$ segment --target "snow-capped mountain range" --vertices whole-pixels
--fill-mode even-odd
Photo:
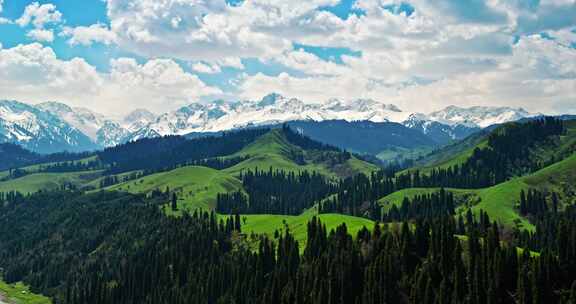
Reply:
[[[84,108],[75,108],[59,102],[48,102],[35,105],[30,105],[15,101],[0,101],[0,142],[14,142],[38,152],[51,152],[60,150],[77,151],[113,146],[121,143],[147,137],[204,132],[214,132],[254,126],[278,124],[289,121],[310,120],[314,121],[337,120],[355,121],[394,122],[427,134],[454,139],[458,139],[468,134],[472,130],[536,115],[519,108],[499,107],[478,107],[464,108],[453,106],[428,114],[405,112],[394,105],[382,103],[371,99],[344,100],[332,99],[324,103],[307,103],[295,98],[289,98],[276,94],[271,94],[258,101],[227,102],[220,100],[205,104],[196,103],[159,115],[155,115],[143,109],[137,109],[118,121]],[[49,148],[45,149],[40,143],[48,144]]]

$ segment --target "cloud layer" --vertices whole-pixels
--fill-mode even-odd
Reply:
[[[254,0],[234,1],[234,6],[223,0],[202,1],[192,0],[106,0],[107,21],[88,25],[65,24],[65,18],[54,5],[31,3],[14,23],[26,28],[29,39],[48,43],[61,36],[72,47],[91,47],[98,44],[123,53],[134,54],[138,59],[110,57],[110,71],[98,72],[82,59],[60,60],[50,47],[34,44],[5,49],[2,53],[21,54],[25,48],[28,58],[35,52],[50,53],[51,60],[34,63],[36,68],[47,72],[38,77],[25,63],[9,65],[15,75],[27,75],[30,79],[6,76],[12,85],[4,95],[27,97],[25,93],[16,93],[30,86],[35,78],[58,78],[65,70],[80,74],[77,79],[95,79],[88,91],[81,89],[73,100],[101,105],[117,106],[114,102],[159,109],[217,96],[239,99],[255,99],[274,91],[313,102],[321,102],[331,98],[370,98],[398,105],[406,110],[431,111],[447,105],[512,105],[543,112],[576,112],[576,2],[572,0],[471,0],[367,0],[345,1],[352,6],[343,10],[341,0],[284,1],[280,0]],[[36,93],[28,95],[28,99],[67,98],[71,94],[57,91],[48,83],[41,86],[34,85]]]

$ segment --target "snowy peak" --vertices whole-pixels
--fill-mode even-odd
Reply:
[[[257,101],[232,102],[218,101],[206,104],[195,103],[161,115],[144,128],[135,132],[131,139],[148,134],[166,135],[171,134],[185,134],[193,132],[213,132],[252,126],[276,124],[289,121],[302,120],[322,121],[327,120],[338,120],[355,121],[368,120],[378,122],[386,122],[390,121],[397,122],[403,121],[410,113],[403,112],[394,105],[386,104],[370,99],[362,99],[343,101],[335,99],[323,104],[310,104],[296,98],[288,98],[274,92]]]
[[[74,111],[73,110],[70,106],[69,106],[63,103],[51,101],[47,102],[46,102],[38,104],[37,107],[41,109],[58,115],[61,114],[66,114]]]
[[[130,131],[135,131],[140,129],[151,123],[157,117],[153,113],[147,110],[143,109],[136,109],[124,117],[122,121],[125,128]]]
[[[259,101],[258,106],[263,107],[271,106],[275,105],[278,101],[281,101],[286,99],[285,97],[279,94],[275,93],[271,93],[262,98],[260,102]]]
[[[366,112],[378,110],[379,111],[402,112],[399,108],[392,104],[387,104],[376,101],[372,99],[355,99],[357,100],[352,100],[348,102],[348,106],[347,106],[349,110],[353,110],[361,112]]]
[[[111,121],[112,120],[107,120],[101,128],[97,131],[96,138],[96,142],[100,145],[106,147],[114,146],[124,142],[130,135],[130,131],[122,127],[119,123]]]
[[[337,99],[332,99],[320,107],[321,110],[325,117],[330,117],[330,119],[341,119],[349,121],[369,120],[375,122],[400,122],[406,119],[411,113],[401,111],[397,106],[391,104],[387,104],[371,99],[359,99],[344,101]]]
[[[76,107],[72,108],[65,104],[57,102],[47,102],[36,105],[37,107],[58,117],[80,131],[91,139],[96,144],[104,147],[116,145],[123,142],[124,138],[119,135],[124,134],[124,137],[128,136],[129,131],[122,127],[119,123],[107,118],[103,115],[81,107]],[[143,124],[137,128],[147,125]]]
[[[49,153],[63,151],[83,151],[97,148],[97,146],[83,133],[55,115],[38,107],[14,101],[0,100],[0,137],[3,141],[8,142],[21,144],[26,148],[36,152]],[[65,107],[61,106],[60,108],[65,111]]]
[[[470,127],[479,127],[484,128],[495,124],[499,124],[511,121],[515,121],[520,119],[540,115],[527,112],[527,111],[521,108],[477,106],[466,108],[455,106],[449,106],[442,110],[430,113],[427,119],[450,125],[462,125]]]
[[[103,126],[106,120],[104,116],[96,113],[84,108],[73,108],[65,104],[57,102],[47,102],[36,105],[40,109],[46,111],[58,117],[84,133],[93,140],[95,140],[99,129]]]

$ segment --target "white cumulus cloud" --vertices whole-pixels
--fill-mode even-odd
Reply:
[[[62,21],[62,14],[57,10],[55,5],[49,3],[40,5],[38,2],[35,2],[26,6],[26,7],[24,12],[20,18],[15,21],[18,25],[23,27],[32,24],[35,28],[39,29],[44,28],[45,25],[52,23],[58,23]]]
[[[27,37],[28,37],[34,40],[44,42],[52,42],[54,39],[54,34],[52,30],[40,29],[33,29],[29,31],[28,30]]]
[[[34,43],[0,50],[0,98],[36,102],[51,100],[63,101],[73,105],[89,107],[108,114],[116,114],[125,113],[135,108],[146,108],[160,112],[170,110],[176,107],[198,101],[202,97],[222,93],[219,89],[206,85],[195,75],[185,72],[175,61],[168,59],[153,59],[140,63],[131,58],[120,58],[112,60],[109,73],[100,72],[81,58],[66,60],[58,59],[53,50],[38,43]]]
[[[98,23],[88,26],[69,27],[65,27],[61,33],[62,36],[69,37],[68,43],[72,45],[83,45],[88,46],[94,43],[102,43],[108,45],[115,43],[117,38],[116,34],[108,29],[106,25]]]
[[[218,65],[212,64],[208,64],[200,62],[191,65],[191,68],[195,71],[201,73],[211,74],[220,73],[221,71],[220,67]]]

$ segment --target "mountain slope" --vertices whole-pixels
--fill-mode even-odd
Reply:
[[[434,168],[448,168],[455,165],[460,165],[464,163],[472,156],[475,149],[483,149],[488,147],[488,137],[492,134],[503,132],[508,128],[519,126],[526,123],[532,122],[534,120],[524,120],[526,121],[492,126],[472,135],[465,139],[458,142],[435,151],[415,162],[415,167],[409,170],[418,169],[427,172]],[[563,122],[566,129],[566,133],[562,135],[553,137],[546,141],[531,147],[526,147],[528,151],[529,157],[533,158],[533,162],[550,163],[560,160],[572,154],[576,149],[576,120],[567,120]]]
[[[433,119],[423,114],[411,114],[408,119],[402,122],[403,125],[409,128],[417,131],[429,137],[439,144],[447,144],[465,138],[474,133],[479,132],[482,128],[478,126],[474,126],[459,124],[447,124],[433,120]]]
[[[417,131],[408,128],[398,123],[381,122],[381,123],[366,121],[349,122],[344,120],[331,120],[322,122],[310,121],[295,121],[287,123],[290,127],[315,140],[339,147],[353,152],[371,154],[376,155],[385,150],[394,147],[406,148],[408,149],[420,147],[432,147],[440,144],[429,137]]]
[[[503,107],[475,107],[467,108],[451,107],[429,114],[405,112],[395,106],[370,99],[357,99],[347,100],[333,99],[323,103],[308,103],[298,99],[285,97],[277,94],[270,94],[259,100],[240,101],[234,102],[219,100],[208,103],[194,103],[157,116],[143,109],[134,110],[123,118],[117,120],[81,107],[71,107],[61,102],[47,102],[28,107],[43,113],[49,113],[76,130],[92,142],[87,146],[74,142],[70,143],[74,151],[90,150],[96,147],[107,147],[144,138],[195,133],[211,133],[258,126],[269,126],[294,121],[320,122],[338,120],[349,122],[399,123],[424,135],[437,144],[442,145],[461,139],[488,125],[534,116],[525,110]],[[24,134],[20,132],[0,132],[0,142],[11,142],[22,143],[33,140],[37,140],[38,134]],[[392,143],[382,143],[398,149],[381,155],[415,154],[403,147]],[[22,119],[14,115],[7,115],[5,125],[12,124]],[[60,142],[55,142],[56,147],[49,151],[73,150]],[[390,133],[385,136],[389,139],[397,134]]]
[[[79,172],[53,173],[34,173],[18,178],[0,182],[0,192],[18,191],[24,194],[30,194],[40,191],[61,189],[63,186],[72,185],[79,188],[102,175],[103,171],[83,171]]]
[[[93,150],[100,147],[93,143],[90,138],[80,131],[56,116],[47,112],[26,104],[14,101],[0,100],[0,140],[7,142],[20,144],[27,149],[41,153],[49,153],[65,151],[75,152],[80,151]]]
[[[248,159],[240,163],[225,170],[225,171],[235,175],[245,170],[254,170],[257,168],[261,170],[266,170],[271,167],[288,171],[304,171],[302,170],[314,171],[332,177],[344,177],[353,175],[362,172],[370,172],[378,169],[376,166],[358,159],[351,155],[339,151],[329,150],[308,150],[291,143],[286,137],[282,129],[274,129],[264,135],[232,156],[249,157]]]
[[[237,191],[242,189],[242,184],[239,180],[224,172],[204,167],[192,166],[188,166],[169,171],[154,174],[106,188],[108,190],[124,191],[132,193],[138,193],[149,194],[156,190],[165,191],[168,189],[178,195],[178,206],[180,211],[186,210],[192,212],[198,208],[208,210],[212,210],[215,206],[217,194]]]
[[[325,103],[306,103],[298,99],[285,97],[277,94],[271,94],[258,101],[227,102],[219,100],[208,104],[193,104],[161,115],[148,125],[135,132],[131,139],[141,138],[145,136],[159,136],[171,134],[180,134],[223,131],[232,129],[277,124],[292,121],[317,121],[343,120],[348,122],[363,121],[368,121],[377,123],[392,122],[400,123],[430,137],[437,143],[445,143],[466,137],[484,127],[497,123],[502,123],[534,115],[522,109],[516,109],[504,107],[473,107],[469,108],[449,107],[428,115],[417,113],[404,112],[395,106],[368,99],[360,99],[345,101],[337,99],[330,100]]]
[[[84,108],[79,108],[77,107],[73,108],[63,103],[57,102],[47,102],[36,105],[36,107],[52,114],[58,117],[72,126],[79,130],[95,141],[97,132],[105,123],[106,119],[103,115],[96,113]]]
[[[502,182],[486,188],[474,189],[448,189],[457,193],[467,195],[467,204],[473,205],[473,209],[477,214],[481,210],[487,211],[491,219],[510,227],[516,226],[530,230],[535,227],[524,217],[519,214],[518,205],[521,190],[536,189],[546,193],[554,192],[558,194],[559,200],[564,206],[575,204],[576,188],[576,120],[563,122],[566,129],[565,133],[559,136],[554,136],[529,147],[519,147],[528,153],[523,161],[530,160],[532,169],[542,164],[548,163],[550,165],[530,173],[513,175]],[[485,135],[464,142],[460,144],[468,149],[452,149],[457,153],[451,158],[445,159],[430,167],[419,167],[420,172],[429,173],[432,169],[447,168],[456,165],[462,165],[470,158],[474,149],[485,149],[489,146]],[[415,195],[428,194],[435,192],[438,188],[430,188],[404,189],[381,199],[382,203],[386,202],[398,204],[404,196],[411,197]],[[506,125],[496,128],[493,132],[500,133],[505,132],[507,127],[522,128],[528,126],[528,122],[521,124],[517,123]],[[508,144],[516,145],[514,137]],[[490,161],[479,159],[476,161]]]
[[[136,109],[128,114],[123,118],[122,122],[124,126],[128,131],[133,132],[143,128],[155,120],[155,115],[149,111],[144,109]]]
[[[48,112],[56,116],[82,132],[92,140],[96,144],[103,147],[113,146],[124,142],[131,132],[120,125],[120,124],[108,118],[103,115],[84,108],[75,107],[73,108],[65,104],[57,102],[46,102],[37,105],[38,108]]]
[[[518,206],[521,190],[536,189],[547,192],[553,191],[559,194],[560,201],[566,206],[576,203],[576,154],[527,176],[516,178],[488,188],[480,189],[459,189],[447,188],[446,190],[454,193],[456,198],[461,198],[464,204],[470,204],[477,215],[480,210],[487,212],[491,219],[509,228],[516,227],[533,230],[534,226],[524,217],[519,214]],[[379,200],[385,209],[394,204],[399,206],[405,196],[411,198],[417,195],[429,194],[437,192],[439,188],[411,188],[395,192]]]
[[[233,102],[217,101],[207,104],[193,104],[159,116],[156,120],[144,128],[135,133],[140,134],[157,134],[161,135],[174,134],[185,134],[195,132],[211,132],[264,125],[272,125],[294,120],[308,120],[319,121],[341,119],[349,121],[355,121],[366,120],[378,122],[393,121],[403,121],[410,113],[403,112],[393,105],[384,104],[373,100],[363,99],[348,101],[332,100],[323,104],[315,104],[307,103],[295,98],[289,98],[276,94],[270,94],[258,101],[251,101]]]

